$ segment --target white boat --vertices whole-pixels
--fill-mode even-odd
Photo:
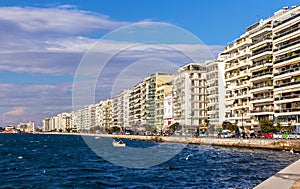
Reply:
[[[100,139],[100,136],[96,136],[95,139]]]
[[[126,145],[122,140],[116,141],[115,139],[112,143],[114,147],[125,147]]]

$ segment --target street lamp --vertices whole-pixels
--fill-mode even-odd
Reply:
[[[242,113],[242,129],[244,133],[243,119],[243,115],[245,110],[246,109],[242,107],[241,109]]]

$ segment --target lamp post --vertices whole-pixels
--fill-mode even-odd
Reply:
[[[242,114],[242,127],[241,127],[243,131],[243,137],[245,137],[244,135],[245,131],[244,133],[243,119],[243,116],[245,109],[244,107],[241,108]]]

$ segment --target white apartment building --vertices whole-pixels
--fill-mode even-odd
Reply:
[[[173,104],[174,122],[177,122],[185,128],[188,128],[194,130],[200,125],[205,123],[204,122],[207,118],[207,104],[206,81],[206,67],[204,63],[190,63],[179,68],[178,72],[175,76],[172,83],[173,85]]]
[[[166,129],[168,128],[168,126],[172,125],[174,123],[173,116],[173,99],[172,94],[171,94],[164,96],[164,103],[163,107],[164,107],[163,117],[164,123],[164,127],[162,128]]]
[[[286,8],[275,13],[276,17],[274,20],[273,29],[273,60],[274,64],[273,66],[274,76],[273,80],[274,86],[274,101],[275,117],[277,121],[281,122],[282,125],[288,125],[295,126],[299,133],[300,131],[300,6],[295,6],[290,8]]]
[[[35,123],[31,121],[23,123],[19,123],[17,126],[17,130],[21,131],[19,132],[31,133],[35,133]]]
[[[130,90],[123,90],[114,98],[113,99],[113,106],[112,110],[113,114],[113,125],[122,129],[122,130],[131,129],[130,127],[129,120],[129,102]]]
[[[210,125],[213,129],[217,128],[220,128],[224,120],[225,114],[225,91],[224,84],[225,86],[224,75],[224,64],[225,63],[220,60],[216,60],[218,61],[209,61],[205,63],[206,65],[206,71],[207,103],[207,115],[209,123],[209,127]]]
[[[240,38],[230,45],[225,48],[223,53],[228,56],[224,59],[225,65],[226,99],[226,119],[241,126],[246,126],[246,129],[250,129],[250,126],[254,127],[258,125],[260,120],[269,120],[287,125],[300,126],[300,110],[298,106],[300,102],[298,98],[298,92],[300,95],[300,90],[297,82],[300,80],[298,68],[300,47],[299,43],[300,35],[299,29],[300,23],[300,14],[299,7],[295,6],[290,8],[286,7],[282,10],[278,11],[271,17],[265,20],[261,20],[246,29],[246,32]]]

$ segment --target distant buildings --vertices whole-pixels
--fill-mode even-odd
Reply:
[[[199,126],[203,127],[205,123],[210,123],[211,127],[220,126],[223,120],[222,109],[223,101],[224,96],[221,89],[224,84],[222,80],[222,62],[218,61],[212,61],[204,63],[190,63],[179,68],[178,72],[173,74],[163,73],[156,73],[144,79],[134,87],[119,92],[114,98],[103,100],[96,104],[87,105],[71,113],[62,113],[43,120],[43,131],[82,132],[93,132],[97,131],[106,132],[111,132],[115,130],[131,130],[136,132],[149,130],[151,131],[162,132],[175,123],[184,126],[185,131],[195,131]]]

